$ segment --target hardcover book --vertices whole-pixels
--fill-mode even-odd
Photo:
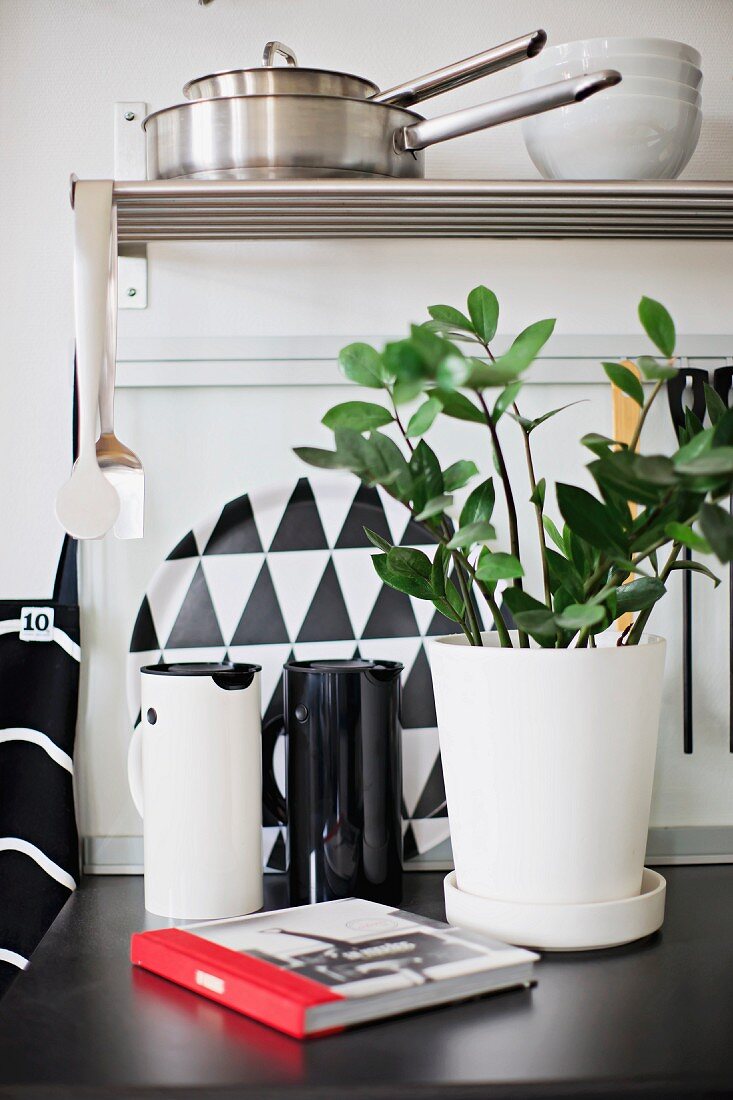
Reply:
[[[530,984],[537,955],[469,931],[369,901],[346,899],[242,917],[134,934],[131,943],[131,962],[299,1039],[326,1034],[361,1023]]]

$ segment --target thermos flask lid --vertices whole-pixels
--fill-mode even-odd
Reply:
[[[205,662],[181,662],[177,663],[163,663],[141,667],[140,671],[144,674],[180,676],[209,676],[220,687],[226,690],[240,690],[247,687],[251,684],[255,674],[261,671],[261,666],[253,664],[237,663]]]
[[[404,667],[400,662],[362,659],[354,659],[327,659],[304,661],[289,661],[284,667],[286,671],[291,671],[318,674],[330,674],[378,672],[400,673]]]

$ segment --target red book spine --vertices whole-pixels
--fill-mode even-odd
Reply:
[[[308,1009],[324,1003],[344,1000],[342,996],[323,984],[249,955],[222,946],[180,929],[169,929],[133,934],[131,942],[131,959],[133,963],[215,1001],[297,1038],[302,1038],[315,1033],[306,1031],[306,1013]]]

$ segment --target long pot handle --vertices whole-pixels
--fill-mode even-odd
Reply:
[[[394,141],[397,152],[413,152],[458,136],[464,135],[581,101],[598,92],[621,82],[621,74],[614,70],[606,70],[576,78],[562,81],[431,119],[423,120],[395,131]]]
[[[508,42],[381,92],[371,97],[374,102],[393,106],[406,107],[443,93],[537,55],[548,41],[545,31],[541,29]]]

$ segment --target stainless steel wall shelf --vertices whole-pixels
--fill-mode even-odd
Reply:
[[[433,180],[207,181],[190,180],[114,182],[120,246],[158,241],[367,238],[609,238],[733,240],[733,182],[698,181],[620,182]]]

